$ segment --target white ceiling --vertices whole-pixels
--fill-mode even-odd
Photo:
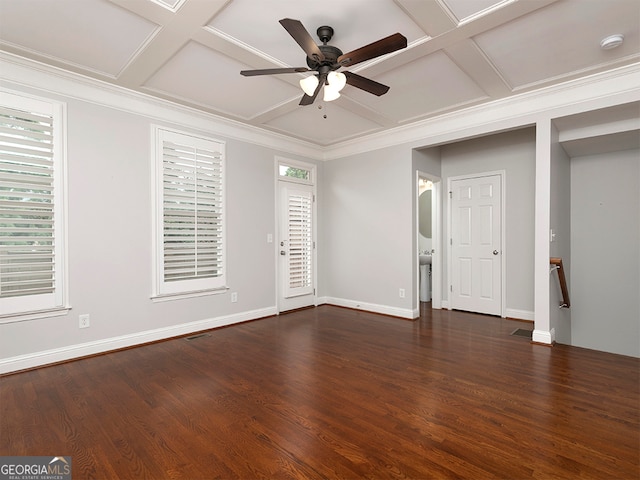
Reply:
[[[640,1],[634,0],[128,0],[0,0],[0,50],[15,54],[101,80],[316,144],[326,146],[456,110],[634,63],[640,62]],[[288,17],[300,20],[315,40],[317,26],[330,25],[336,31],[330,43],[346,53],[399,31],[408,38],[408,48],[346,69],[392,87],[380,98],[348,85],[338,100],[325,104],[319,97],[312,106],[298,106],[302,93],[297,83],[305,74],[245,77],[238,73],[244,69],[306,66],[305,54],[277,20]],[[623,34],[626,42],[616,49],[602,50],[599,43],[606,35]]]

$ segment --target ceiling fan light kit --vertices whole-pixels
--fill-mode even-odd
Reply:
[[[399,32],[345,54],[338,48],[327,44],[332,38],[334,31],[332,27],[322,26],[317,29],[317,34],[323,45],[317,45],[301,22],[293,19],[285,18],[279,22],[307,54],[306,62],[308,67],[296,67],[250,70],[244,70],[239,73],[244,76],[268,75],[290,73],[317,72],[299,81],[304,94],[299,105],[309,105],[314,102],[320,91],[324,87],[323,98],[325,102],[331,101],[340,97],[340,92],[347,84],[375,95],[380,96],[388,92],[390,87],[351,72],[335,72],[340,68],[354,65],[407,47],[407,39]]]

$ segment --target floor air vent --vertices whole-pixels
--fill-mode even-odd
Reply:
[[[510,335],[524,337],[530,339],[532,339],[532,331],[524,329],[518,328],[513,331]]]

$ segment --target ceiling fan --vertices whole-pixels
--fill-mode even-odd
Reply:
[[[300,81],[301,86],[305,92],[299,104],[304,106],[313,104],[321,89],[325,86],[324,101],[331,101],[340,96],[339,91],[344,87],[345,83],[378,96],[387,93],[390,87],[351,72],[336,72],[342,67],[348,67],[407,47],[407,39],[399,32],[345,54],[338,48],[327,44],[332,38],[334,31],[332,27],[322,26],[317,29],[317,34],[323,45],[317,45],[311,36],[299,20],[286,18],[279,20],[280,23],[307,54],[306,62],[308,67],[277,68],[250,70],[244,70],[239,73],[244,76],[251,76],[306,72],[313,71],[317,73]]]

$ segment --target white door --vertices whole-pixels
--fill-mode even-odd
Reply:
[[[452,180],[450,184],[451,220],[451,292],[451,308],[495,315],[501,315],[502,301],[502,225],[501,174]]]
[[[279,266],[279,312],[314,305],[315,301],[314,269],[315,261],[314,255],[315,251],[313,230],[314,224],[314,201],[313,186],[283,181],[279,181],[279,205],[280,203],[278,250]]]

